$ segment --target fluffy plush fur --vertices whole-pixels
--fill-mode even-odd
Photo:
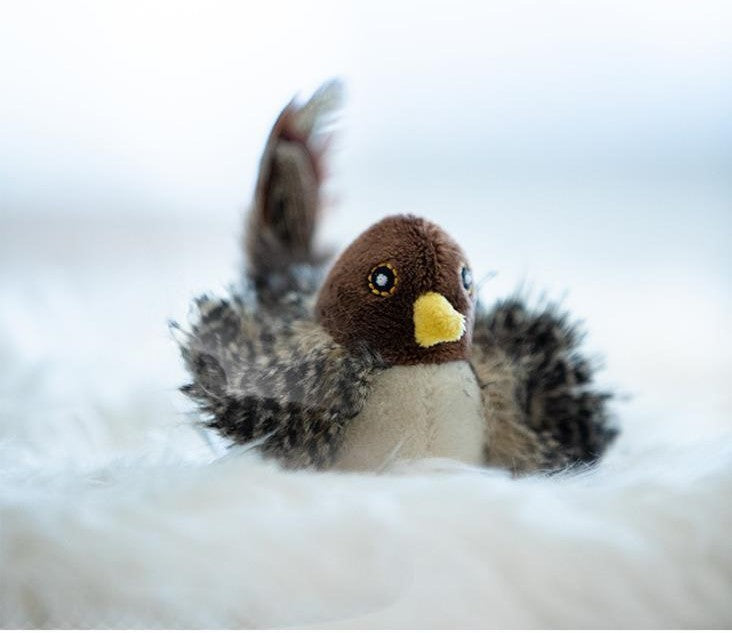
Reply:
[[[202,450],[184,431],[169,402],[161,407],[127,406],[75,422],[50,446],[47,416],[34,415],[38,433],[3,437],[0,465],[0,625],[11,628],[256,628],[281,627],[384,628],[727,628],[732,626],[732,550],[728,533],[732,521],[732,437],[680,446],[638,444],[613,453],[594,472],[568,477],[510,479],[505,473],[442,462],[417,463],[377,475],[284,471],[249,452],[208,463]],[[146,434],[125,430],[145,426]]]
[[[531,312],[519,298],[498,302],[490,312],[478,311],[479,316],[475,326],[472,364],[479,380],[489,421],[486,442],[486,459],[489,464],[507,467],[518,473],[538,469],[551,471],[583,463],[591,464],[601,457],[607,447],[616,437],[618,429],[609,421],[605,403],[611,395],[593,386],[593,367],[579,350],[582,337],[578,326],[552,305]]]
[[[364,347],[359,351],[347,351],[311,320],[290,320],[288,310],[272,315],[248,308],[237,294],[230,299],[201,298],[197,302],[198,312],[197,323],[190,334],[178,333],[185,362],[195,381],[182,389],[201,406],[209,426],[236,443],[255,442],[264,454],[278,458],[286,465],[294,467],[328,467],[340,445],[346,424],[363,408],[374,372],[383,366],[379,358]]]
[[[377,373],[372,382],[372,390],[361,411],[347,426],[334,466],[338,468],[361,470],[380,470],[398,460],[437,456],[451,458],[474,464],[482,464],[486,425],[481,394],[470,365],[464,361],[453,361],[449,363],[395,366]]]
[[[434,223],[411,215],[387,217],[361,234],[345,249],[328,274],[320,290],[315,311],[316,317],[336,340],[347,346],[364,342],[388,363],[398,365],[444,362],[469,358],[474,309],[472,297],[462,284],[460,272],[468,259],[457,243]],[[460,340],[424,348],[416,340],[412,316],[414,301],[426,292],[440,292],[466,319],[466,334]],[[394,265],[400,280],[392,297],[385,298],[373,294],[367,283],[369,271],[383,263]]]

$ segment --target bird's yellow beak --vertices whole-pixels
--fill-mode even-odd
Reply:
[[[440,343],[457,341],[462,337],[465,331],[465,317],[453,307],[443,295],[435,292],[428,292],[415,299],[413,311],[415,341],[422,347],[427,348]]]

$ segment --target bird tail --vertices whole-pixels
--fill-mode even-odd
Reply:
[[[330,115],[340,106],[342,87],[339,81],[333,79],[319,88],[306,103],[299,105],[293,100],[284,108],[273,126],[262,155],[253,203],[249,213],[243,247],[246,258],[246,272],[260,302],[265,305],[277,303],[290,293],[313,293],[317,285],[321,266],[328,254],[315,251],[314,239],[322,207],[322,186],[325,176],[325,159],[331,137],[324,129],[329,122]]]
[[[497,302],[489,312],[480,315],[476,323],[476,347],[492,350],[508,360],[511,371],[512,399],[519,415],[510,432],[513,437],[524,436],[533,438],[541,456],[530,468],[518,467],[519,471],[534,470],[554,471],[577,465],[589,465],[598,460],[619,432],[611,423],[606,404],[613,394],[597,388],[593,383],[593,368],[590,362],[578,349],[583,338],[576,323],[571,323],[567,315],[550,306],[535,310],[528,309],[523,301],[515,297]],[[489,462],[513,468],[516,464],[503,463],[500,438],[496,438],[495,450],[488,444],[487,457]]]

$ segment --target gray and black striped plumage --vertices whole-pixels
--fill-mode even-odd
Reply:
[[[504,447],[500,440],[486,445],[487,462],[508,467],[517,472],[536,470],[553,471],[583,464],[591,464],[601,457],[618,432],[610,421],[606,405],[611,396],[610,392],[597,389],[593,383],[593,367],[580,350],[582,336],[578,324],[572,322],[567,314],[552,305],[531,311],[519,297],[496,302],[490,311],[478,311],[473,338],[473,368],[479,378],[487,378],[488,384],[482,383],[482,390],[490,392],[492,375],[503,375],[493,369],[497,363],[506,365],[502,374],[510,377],[493,404],[494,409],[502,399],[509,401],[502,412],[495,412],[493,428],[494,434],[503,432],[505,437],[511,437],[510,426],[520,428],[521,438]]]
[[[338,84],[328,84],[301,108],[290,103],[279,117],[266,144],[244,244],[248,262],[241,287],[227,298],[201,297],[194,302],[197,312],[190,330],[179,337],[182,355],[192,380],[181,389],[199,406],[205,424],[236,444],[250,444],[289,467],[327,468],[336,456],[346,427],[366,403],[374,376],[387,365],[366,347],[345,349],[313,320],[313,299],[322,279],[324,256],[316,252],[313,242],[320,210],[324,144],[318,140],[319,122],[337,100]],[[591,366],[579,351],[580,338],[577,327],[552,307],[531,311],[517,297],[477,311],[470,361],[481,389],[486,421],[485,463],[506,468],[516,473],[549,472],[597,461],[617,433],[608,422],[607,401],[610,395],[593,387]]]
[[[190,334],[184,335],[183,358],[193,378],[182,390],[195,401],[205,415],[207,424],[235,443],[258,442],[261,451],[292,467],[326,467],[331,463],[347,422],[357,414],[368,394],[369,384],[375,370],[381,366],[380,360],[365,348],[359,352],[349,351],[336,343],[321,327],[310,320],[290,317],[287,313],[277,316],[244,303],[238,295],[226,299],[202,297],[196,301],[198,316]]]

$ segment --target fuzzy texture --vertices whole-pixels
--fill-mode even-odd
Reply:
[[[551,472],[596,462],[618,434],[604,406],[609,395],[593,387],[591,365],[579,352],[580,337],[577,326],[551,306],[531,312],[518,298],[498,303],[489,313],[479,309],[469,371],[464,386],[448,382],[459,393],[421,383],[420,373],[400,372],[400,384],[380,389],[359,422],[358,417],[370,399],[373,383],[389,365],[366,345],[343,347],[309,317],[306,303],[300,301],[272,313],[249,304],[236,293],[229,298],[200,297],[190,334],[175,326],[184,359],[193,380],[182,390],[198,404],[208,426],[237,444],[251,444],[290,467],[329,467],[335,460],[346,468],[362,467],[378,469],[395,457],[445,456],[474,462],[473,454],[482,450],[487,464],[508,468],[517,475],[535,471]],[[448,442],[429,447],[411,436],[439,411],[462,410],[461,397],[477,380],[485,428],[475,449],[447,450]],[[460,437],[474,436],[471,414],[448,416],[455,436],[452,446],[461,445]],[[409,402],[426,398],[442,400],[410,408]],[[374,429],[364,436],[364,420]],[[404,364],[404,368],[434,366]],[[364,438],[361,448],[354,440]],[[437,413],[434,423],[441,427]]]
[[[457,243],[443,230],[433,223],[412,215],[397,215],[385,218],[362,233],[348,246],[333,265],[320,289],[315,309],[315,317],[339,343],[348,346],[366,344],[379,353],[387,363],[400,365],[445,362],[469,358],[474,305],[471,293],[462,286],[461,271],[468,259]],[[432,292],[441,294],[465,319],[465,334],[459,340],[425,348],[416,340],[413,316],[414,305],[420,296]],[[375,295],[369,287],[368,278],[374,267],[387,263],[395,269],[400,280],[392,296],[385,297]]]
[[[4,433],[0,476],[0,625],[11,628],[300,628],[729,628],[732,624],[732,548],[728,534],[732,521],[732,436],[681,445],[638,443],[612,455],[594,471],[571,477],[510,479],[505,473],[442,462],[419,462],[378,475],[284,471],[250,453],[208,463],[181,429],[171,406],[146,410],[131,405],[75,423],[50,447],[46,416],[35,416],[40,439],[12,440]],[[146,419],[153,436],[126,431]],[[130,435],[124,447],[110,439]]]
[[[449,363],[393,366],[376,374],[372,382],[372,390],[361,412],[348,424],[334,467],[340,469],[377,471],[396,461],[427,457],[446,457],[474,464],[482,464],[485,429],[485,422],[480,390],[470,365],[464,361],[454,361]]]
[[[578,326],[552,306],[531,312],[518,297],[499,302],[487,313],[480,311],[475,327],[473,365],[482,388],[489,431],[486,440],[486,459],[489,464],[507,467],[517,473],[539,470],[552,471],[580,464],[591,464],[598,460],[616,437],[618,430],[611,422],[605,404],[611,394],[598,390],[593,384],[593,369],[579,349],[582,337]]]
[[[268,316],[266,312],[249,310],[238,295],[230,299],[198,298],[198,318],[189,335],[179,330],[184,361],[194,380],[182,390],[199,404],[208,426],[237,443],[257,442],[261,451],[291,467],[325,467],[330,465],[341,443],[344,427],[361,409],[367,397],[373,375],[382,365],[380,359],[364,347],[360,352],[350,352],[335,342],[317,324],[307,320],[289,320],[286,312]]]
[[[182,389],[199,405],[207,425],[238,444],[250,444],[291,467],[328,467],[336,460],[346,467],[379,468],[388,456],[442,456],[472,461],[482,453],[487,463],[508,468],[514,472],[553,471],[598,460],[614,437],[604,408],[608,395],[593,390],[589,365],[579,353],[576,329],[550,309],[530,315],[519,301],[497,305],[491,312],[476,312],[476,296],[467,257],[455,240],[436,224],[410,214],[386,217],[359,235],[336,260],[314,296],[322,271],[312,243],[319,211],[322,152],[317,149],[314,134],[336,88],[326,84],[305,106],[288,105],[277,119],[264,151],[245,243],[248,262],[241,287],[228,299],[200,297],[189,335],[181,331],[180,347],[192,381]],[[474,372],[465,372],[465,384],[452,383],[454,394],[435,385],[431,365],[470,361]],[[481,393],[483,428],[476,433],[473,406],[462,401],[466,392],[472,400],[476,385]],[[401,384],[389,385],[379,371],[405,366],[424,367],[426,371],[396,372]],[[374,379],[381,385],[368,407]],[[475,447],[464,446],[464,437],[474,437]],[[466,415],[445,415],[454,409]],[[422,398],[427,406],[412,406]],[[479,321],[475,341],[472,328]]]
[[[322,206],[320,186],[325,174],[325,155],[329,138],[321,133],[323,121],[339,103],[341,88],[337,81],[323,85],[304,105],[288,104],[277,118],[265,146],[260,163],[258,177],[244,241],[248,274],[260,302],[266,305],[276,304],[290,292],[313,292],[315,288],[315,273],[328,255],[315,250],[314,241]]]

